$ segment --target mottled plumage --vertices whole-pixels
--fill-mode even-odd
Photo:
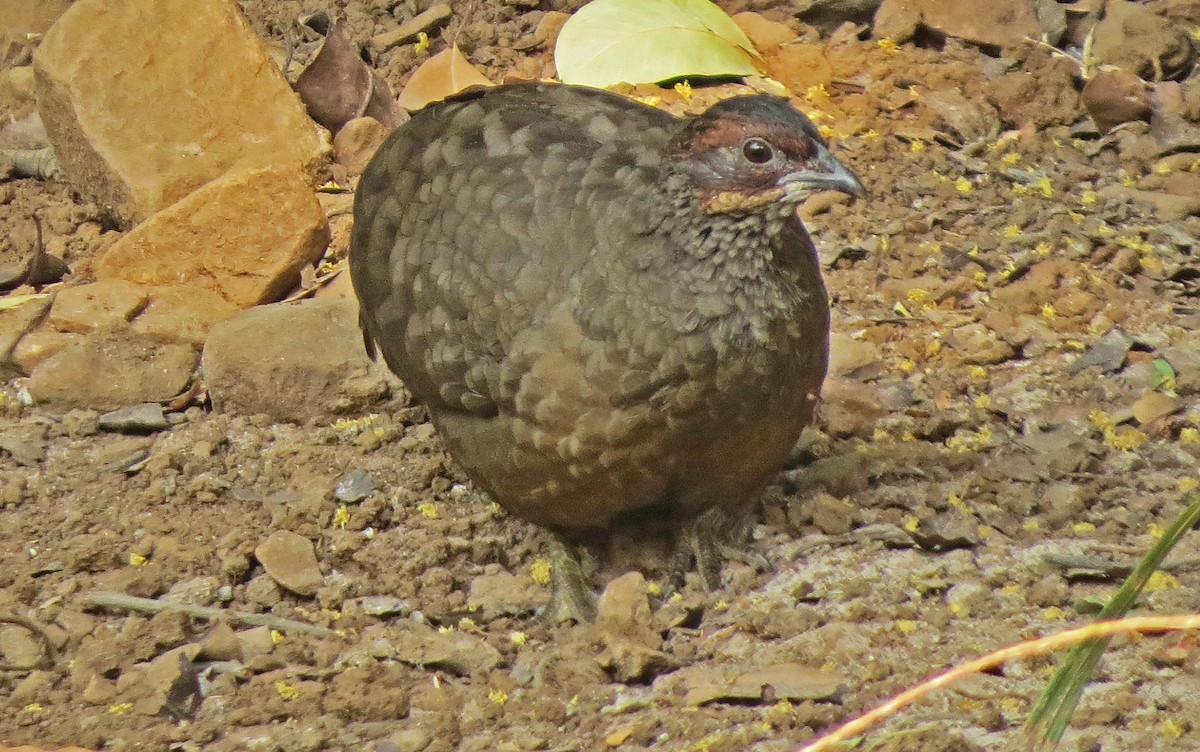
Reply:
[[[604,91],[549,84],[517,84],[461,96],[419,111],[381,147],[357,189],[350,261],[365,334],[428,411],[452,455],[479,487],[516,515],[559,531],[604,526],[624,512],[658,506],[691,518],[710,508],[739,512],[749,508],[782,464],[812,413],[826,369],[829,325],[826,293],[813,246],[794,209],[811,190],[830,188],[861,194],[857,179],[831,156],[812,124],[782,99],[757,95],[726,100],[696,118],[682,119]]]

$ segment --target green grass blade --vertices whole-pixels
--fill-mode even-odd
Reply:
[[[1080,643],[1071,650],[1063,664],[1051,679],[1029,716],[1026,727],[1032,735],[1040,735],[1039,746],[1045,743],[1056,744],[1061,738],[1100,657],[1108,643],[1107,638]],[[1159,541],[1141,560],[1097,617],[1097,621],[1122,617],[1132,608],[1138,596],[1151,576],[1182,537],[1200,521],[1200,494],[1191,496],[1188,506],[1164,533]]]

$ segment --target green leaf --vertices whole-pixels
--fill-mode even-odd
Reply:
[[[565,83],[604,87],[622,83],[649,83],[692,76],[750,75],[762,72],[760,56],[746,36],[727,14],[708,0],[594,0],[570,17],[560,32],[555,51],[555,60],[559,75]]]
[[[1176,373],[1170,363],[1162,358],[1158,358],[1153,361],[1153,366],[1155,370],[1152,388],[1156,389],[1160,388],[1170,391],[1174,391],[1176,384]]]
[[[27,302],[47,298],[48,294],[26,294],[28,295],[8,296],[0,297],[0,311],[14,308]]]
[[[1034,739],[1033,750],[1045,749],[1061,740],[1080,697],[1109,641],[1105,638],[1085,641],[1075,645],[1045,688],[1042,695],[1031,711],[1027,723],[1027,731]],[[1123,617],[1130,610],[1149,579],[1159,568],[1162,562],[1183,536],[1200,522],[1200,493],[1189,498],[1187,507],[1164,532],[1162,536],[1139,562],[1114,595],[1100,611],[1097,621]]]

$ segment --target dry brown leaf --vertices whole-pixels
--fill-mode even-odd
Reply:
[[[432,102],[441,100],[473,86],[493,86],[492,82],[488,79],[458,50],[456,45],[428,59],[415,70],[410,80],[398,97],[397,105],[407,110],[415,111]]]
[[[340,23],[334,22],[330,26],[320,50],[296,81],[295,88],[313,119],[335,134],[349,120],[364,116],[372,117],[390,129],[397,125],[395,107],[386,83],[362,60],[357,47],[342,32]]]

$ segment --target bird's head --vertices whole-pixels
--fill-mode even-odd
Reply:
[[[796,206],[816,190],[837,190],[858,198],[866,194],[858,177],[835,157],[813,123],[783,98],[764,95],[750,95],[723,100],[687,122],[672,140],[667,150],[668,156],[687,177],[703,210],[708,214],[756,212],[770,205]]]

